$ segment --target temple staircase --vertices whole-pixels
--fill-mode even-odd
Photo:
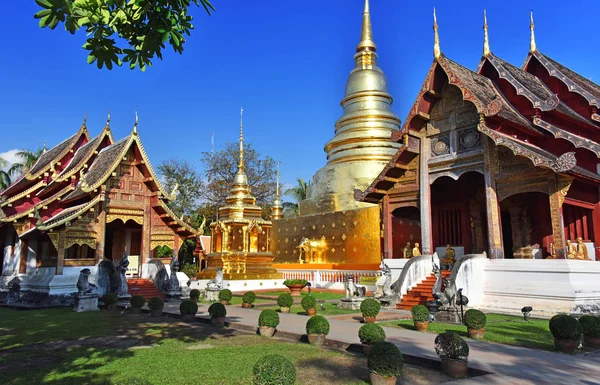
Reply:
[[[158,297],[164,300],[164,294],[159,291],[154,284],[150,279],[145,279],[138,278],[134,279],[128,279],[127,281],[129,294],[133,296],[140,295],[145,297],[146,301],[153,297]]]
[[[426,305],[428,301],[433,301],[432,290],[436,281],[436,276],[432,273],[431,275],[407,291],[407,294],[403,295],[401,301],[396,305],[397,309],[407,310],[410,311],[414,305],[415,306],[419,304]],[[443,269],[442,274],[443,279],[447,278],[453,272],[444,270]]]

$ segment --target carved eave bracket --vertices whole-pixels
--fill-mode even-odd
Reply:
[[[600,159],[600,144],[593,141],[571,133],[567,131],[561,129],[535,116],[533,120],[534,125],[538,126],[551,133],[555,138],[567,140],[577,148],[582,148],[586,149],[590,151]]]

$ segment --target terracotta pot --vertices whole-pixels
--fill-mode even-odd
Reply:
[[[220,300],[220,303],[224,305],[229,305],[229,301],[227,300]]]
[[[162,309],[158,310],[151,310],[150,314],[152,318],[153,317],[160,317],[164,314],[163,313]]]
[[[310,344],[315,345],[320,347],[325,343],[326,339],[326,335],[324,334],[308,334],[308,340]]]
[[[470,338],[477,339],[482,339],[484,336],[485,332],[485,328],[479,329],[474,329],[468,328],[468,335]]]
[[[600,338],[597,337],[587,336],[584,335],[584,346],[595,349],[600,349]]]
[[[446,358],[441,358],[441,364],[442,372],[454,378],[462,378],[466,376],[468,369],[468,365],[467,361],[463,361]]]
[[[414,325],[417,331],[422,332],[426,332],[428,331],[429,323],[428,321],[414,321]]]
[[[192,322],[196,319],[195,314],[182,314],[181,316],[181,320],[185,322]]]
[[[372,385],[395,385],[396,383],[396,377],[389,377],[381,376],[377,374],[371,372],[370,375],[370,381]]]
[[[367,323],[375,323],[376,321],[376,316],[374,317],[368,317],[363,315],[364,322]]]
[[[294,296],[301,296],[301,292],[305,285],[297,284],[293,285],[286,285],[291,292],[291,295]]]
[[[372,349],[373,345],[361,344],[364,355],[368,356],[368,355]]]
[[[242,304],[242,308],[251,308],[252,306],[252,304],[244,302]]]
[[[131,313],[134,314],[140,314],[141,312],[141,308],[132,307],[131,309]]]
[[[308,316],[312,316],[316,314],[317,310],[316,308],[310,308],[306,310]]]
[[[283,313],[290,313],[290,307],[280,307],[280,312]]]
[[[216,327],[221,327],[221,328],[225,326],[225,317],[218,317],[214,318],[211,318],[211,324]]]
[[[275,332],[275,328],[273,327],[263,326],[259,326],[259,334],[262,336],[271,337],[273,336]]]
[[[554,340],[555,346],[557,351],[570,354],[573,354],[579,345],[579,341],[575,340],[564,339],[554,338]]]

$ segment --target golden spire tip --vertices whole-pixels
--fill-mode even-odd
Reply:
[[[277,165],[276,182],[277,180],[276,187],[276,198],[279,198],[279,190],[280,172],[280,163],[278,160]]]
[[[488,35],[488,31],[487,16],[485,8],[484,10],[484,27],[483,25],[484,33],[484,40],[483,57],[487,58],[490,54],[491,53],[490,48]]]
[[[84,114],[83,125],[85,128],[87,121],[87,109]]]
[[[435,59],[439,59],[441,56],[440,40],[439,39],[438,27],[435,7],[434,6],[433,14],[434,24],[433,28],[434,32],[434,55]]]
[[[243,140],[244,142],[243,133],[243,108],[240,108],[240,127],[239,148],[239,158],[238,169],[243,171],[244,169],[244,163],[243,159],[244,151],[244,147]]]
[[[376,51],[376,46],[373,40],[372,28],[370,15],[370,11],[369,0],[365,0],[364,7],[362,28],[361,39],[356,49],[357,52],[366,50],[371,51]]]
[[[133,131],[134,134],[137,134],[137,126],[139,121],[138,117],[138,113],[139,112],[135,111],[135,121]]]
[[[530,53],[534,53],[537,49],[536,46],[534,30],[534,25],[533,12],[531,9],[530,16]]]

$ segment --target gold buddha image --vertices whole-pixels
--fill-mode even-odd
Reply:
[[[412,256],[415,257],[421,256],[421,253],[419,247],[419,243],[415,243],[415,245],[412,252]]]
[[[412,256],[412,252],[410,242],[407,242],[405,247],[403,249],[403,258],[411,258]]]

